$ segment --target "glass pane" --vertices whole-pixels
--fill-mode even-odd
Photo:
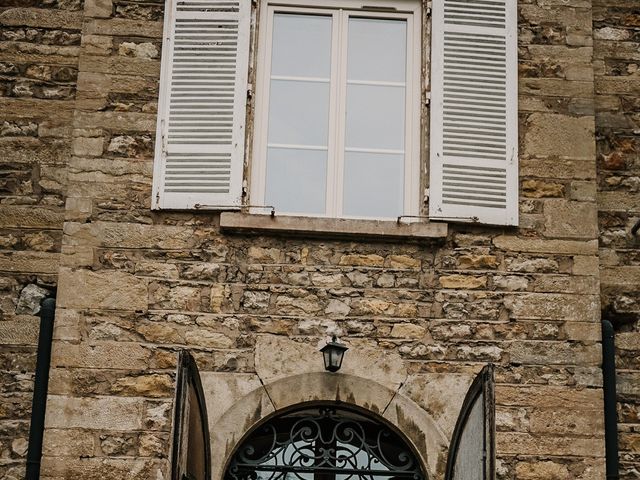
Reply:
[[[348,85],[347,90],[346,121],[346,148],[368,148],[404,150],[405,96],[405,87],[399,87],[361,85]]]
[[[349,21],[348,46],[348,79],[364,81],[383,81],[404,82],[406,75],[406,20],[369,19],[351,17]]]
[[[269,105],[268,143],[321,146],[327,146],[328,142],[329,104],[329,97],[330,87],[329,83],[296,81],[272,80],[271,85]]]
[[[265,199],[266,205],[273,205],[278,213],[321,214],[325,212],[327,157],[327,151],[273,148],[269,148],[267,156],[266,188]]]
[[[384,218],[393,218],[403,214],[404,155],[398,155],[352,152],[346,152],[345,157],[344,180],[344,202],[343,209],[344,215],[350,216]]]
[[[272,64],[271,75],[279,75],[330,78],[331,53],[331,17],[325,16],[285,14],[277,12],[274,16],[273,31]]]

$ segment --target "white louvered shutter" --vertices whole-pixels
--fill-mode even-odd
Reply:
[[[517,0],[435,0],[433,6],[433,31],[431,112],[430,217],[464,221],[477,221],[489,224],[518,225],[517,78]]]
[[[198,208],[207,209],[226,209],[230,207],[239,207],[241,202],[250,24],[250,0],[167,0],[166,8],[161,81],[154,176],[153,208],[180,209]]]

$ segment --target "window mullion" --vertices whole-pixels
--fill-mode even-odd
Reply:
[[[339,114],[339,100],[340,56],[339,52],[341,41],[341,21],[340,10],[332,12],[332,35],[331,58],[330,102],[329,117],[329,135],[327,157],[326,215],[330,217],[336,216],[337,209],[336,202],[337,160],[336,154],[339,142],[337,140],[339,128],[338,116]]]
[[[270,86],[273,24],[275,11],[274,6],[269,6],[261,17],[266,34],[264,35],[265,41],[259,47],[259,58],[264,59],[257,71],[259,76],[257,81],[256,104],[255,108],[257,123],[254,134],[255,138],[251,168],[252,177],[251,202],[255,205],[265,205],[267,144],[268,124],[268,113]],[[262,209],[255,211],[262,214]]]
[[[335,160],[335,190],[334,194],[336,209],[332,215],[339,217],[343,217],[343,198],[344,170],[344,162],[346,118],[347,73],[347,49],[348,27],[349,13],[344,10],[339,10],[340,23],[339,68],[337,111],[337,124],[336,147],[334,152]]]
[[[420,142],[416,135],[420,130],[420,72],[419,39],[420,32],[414,28],[416,20],[413,16],[407,16],[407,42],[405,104],[405,125],[404,194],[404,201],[403,214],[408,215],[419,215],[420,158],[419,149]]]

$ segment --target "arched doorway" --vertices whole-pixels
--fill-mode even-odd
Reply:
[[[303,406],[271,417],[248,434],[233,454],[223,480],[398,480],[403,479],[426,480],[427,476],[412,448],[404,438],[381,419],[363,411],[332,403],[324,403],[311,406]]]

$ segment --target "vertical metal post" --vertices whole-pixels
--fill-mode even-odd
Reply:
[[[602,320],[602,351],[603,361],[602,365],[603,375],[604,407],[605,429],[606,467],[606,476],[607,480],[619,480],[618,447],[617,414],[615,354],[615,334],[612,323],[607,320]]]
[[[40,470],[47,396],[53,331],[55,312],[55,299],[47,298],[42,302],[40,314],[40,326],[35,374],[33,399],[26,469],[26,480],[38,480],[40,476]]]

